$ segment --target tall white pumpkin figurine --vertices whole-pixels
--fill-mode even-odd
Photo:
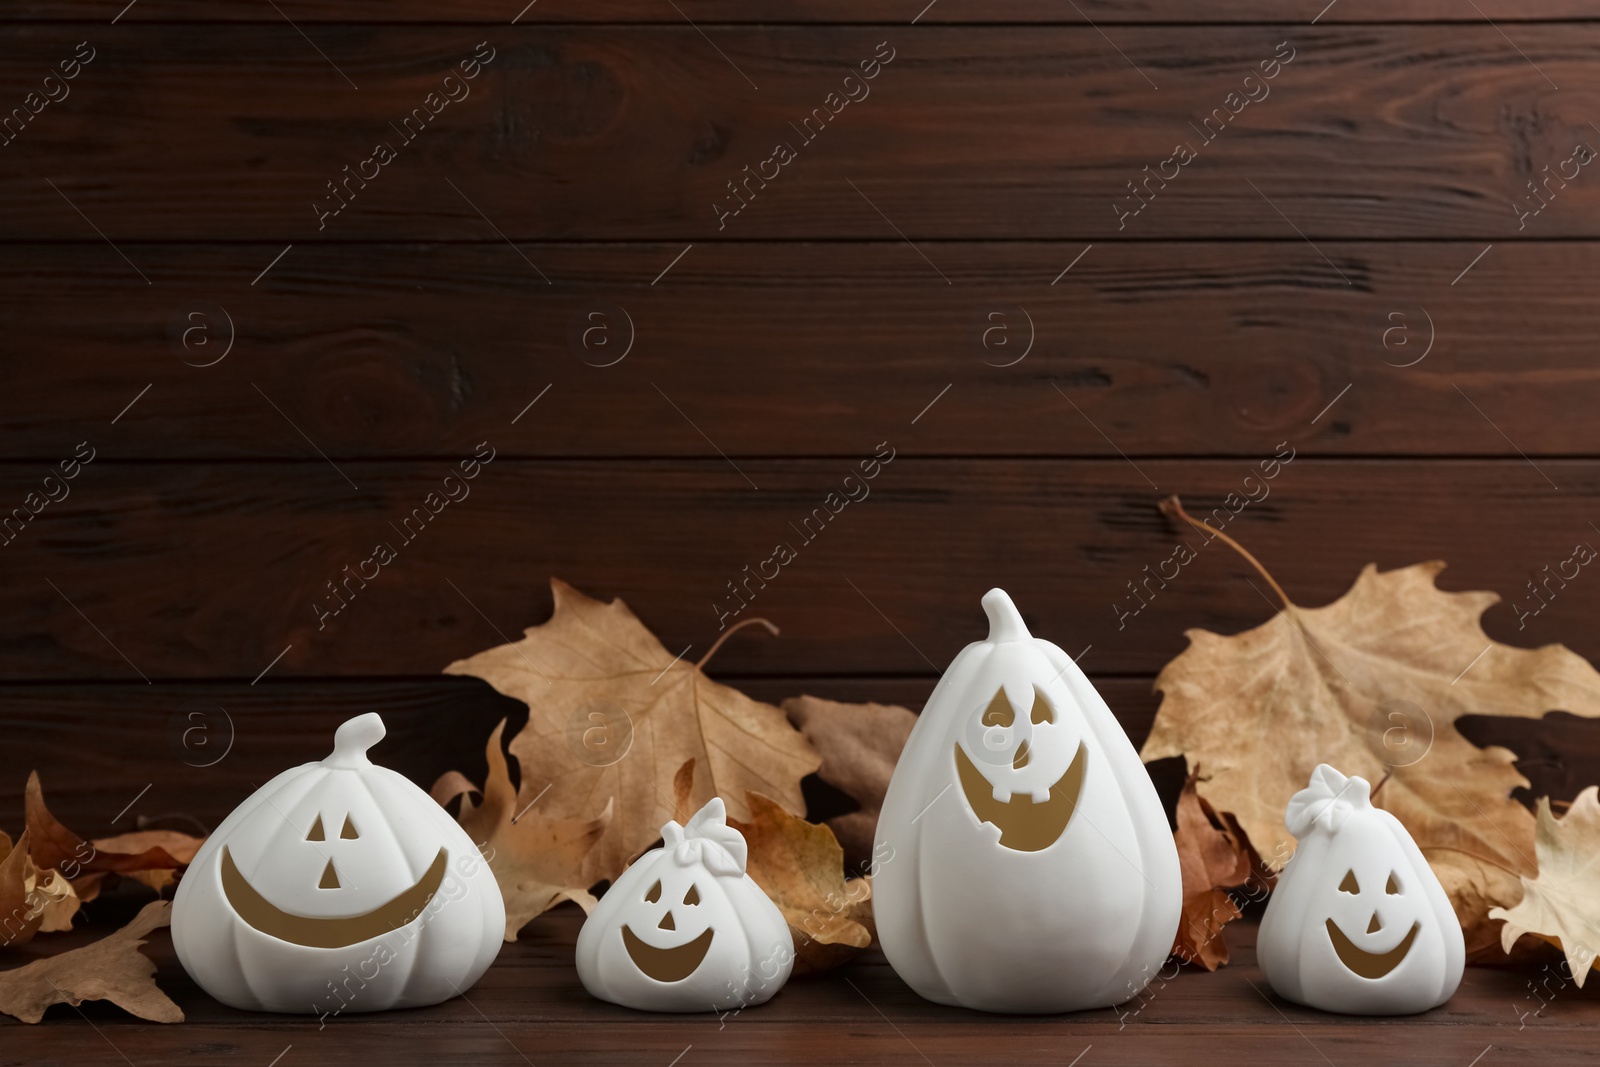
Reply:
[[[991,627],[987,639],[967,646],[945,672],[913,728],[892,777],[876,834],[873,895],[879,940],[892,967],[917,993],[936,1002],[996,1012],[1061,1012],[1120,1004],[1142,989],[1168,956],[1178,925],[1182,898],[1179,862],[1167,818],[1146,770],[1108,707],[1076,664],[1054,644],[1031,636],[1007,593],[993,588],[982,600]]]
[[[369,762],[366,750],[384,737],[384,725],[375,712],[346,721],[336,732],[332,755],[279,774],[237,807],[206,841],[181,879],[172,907],[171,932],[178,958],[194,981],[219,1001],[239,1009],[323,1015],[428,1005],[451,998],[473,985],[498,954],[506,924],[502,895],[478,848],[444,809],[402,775]]]
[[[629,867],[604,894],[581,928],[576,947],[576,963],[582,985],[595,997],[635,1009],[666,1012],[701,1012],[740,1009],[766,1002],[788,980],[794,961],[793,939],[784,916],[747,872],[747,844],[738,830],[726,824],[724,801],[714,796],[684,827],[671,820],[662,828],[663,846],[646,854]]]
[[[1272,987],[1284,998],[1330,1012],[1354,1014],[1411,1014],[1443,1005],[1457,989],[1464,969],[1464,938],[1447,895],[1408,832],[1393,815],[1371,805],[1369,782],[1322,764],[1315,769],[1307,788],[1295,794],[1286,809],[1285,824],[1298,840],[1296,851],[1280,875],[1259,929],[1257,961]]]

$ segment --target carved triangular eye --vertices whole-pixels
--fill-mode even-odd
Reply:
[[[306,840],[311,841],[321,841],[325,840],[325,835],[322,820],[319,814],[313,824],[307,836]]]
[[[990,726],[1010,727],[1014,723],[1015,714],[1002,688],[995,695],[988,706],[981,720],[983,725]]]
[[[359,836],[348,814],[341,830],[340,835],[340,839],[355,839]]]
[[[1397,895],[1403,891],[1394,873],[1390,874],[1386,887],[1386,893],[1390,895]]]
[[[701,901],[697,886],[691,885],[683,900],[683,904],[692,906],[698,905]]]
[[[1036,687],[1035,698],[1031,714],[1031,720],[1034,724],[1051,723],[1055,721],[1055,714],[1045,700],[1041,692]]]
[[[645,896],[645,900],[650,903],[654,903],[660,900],[662,889],[662,884],[660,880],[656,880]]]
[[[1353,894],[1359,894],[1360,890],[1355,876],[1352,870],[1347,870],[1347,873],[1338,887],[1340,891]]]

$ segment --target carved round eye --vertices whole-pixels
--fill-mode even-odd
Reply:
[[[660,900],[662,889],[662,882],[658,879],[651,887],[645,897],[646,902],[655,903]]]
[[[1390,874],[1386,887],[1386,893],[1390,895],[1397,895],[1401,893],[1402,889],[1394,873]]]
[[[1353,894],[1360,894],[1358,882],[1352,870],[1346,870],[1348,871],[1338,887],[1340,891]]]
[[[1042,694],[1036,688],[1034,701],[1031,714],[1031,720],[1033,724],[1051,723],[1055,722],[1055,714],[1045,700]]]
[[[683,904],[693,906],[698,905],[701,901],[697,886],[691,885],[683,899]]]
[[[1009,727],[1014,723],[1015,714],[1002,688],[995,695],[988,706],[982,718],[982,725],[989,726]]]

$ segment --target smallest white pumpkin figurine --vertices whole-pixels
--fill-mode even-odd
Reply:
[[[671,820],[662,828],[663,846],[642,856],[607,890],[581,928],[576,948],[577,969],[583,985],[594,997],[635,1009],[666,1012],[730,1011],[764,1003],[782,987],[792,970],[795,946],[785,918],[757,883],[746,873],[747,844],[738,830],[727,825],[723,800],[713,797],[684,827]]]
[[[1297,850],[1280,875],[1260,927],[1257,950],[1259,966],[1276,992],[1288,1000],[1335,1013],[1382,1015],[1419,1013],[1446,1003],[1458,987],[1464,968],[1464,938],[1447,895],[1409,833],[1393,815],[1371,805],[1369,782],[1322,764],[1315,769],[1307,788],[1295,794],[1286,809],[1285,826],[1298,838]]]

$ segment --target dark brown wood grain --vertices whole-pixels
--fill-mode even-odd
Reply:
[[[0,734],[7,738],[0,764],[0,832],[20,833],[23,790],[29,771],[40,770],[48,804],[56,816],[84,836],[98,837],[146,826],[205,833],[262,783],[286,768],[324,757],[339,724],[368,711],[382,714],[388,733],[373,758],[426,788],[447,770],[459,770],[481,785],[486,771],[484,748],[494,724],[507,719],[509,736],[525,721],[526,707],[474,679],[436,677],[399,680],[302,680],[252,685],[226,682],[131,684],[0,685]],[[1517,768],[1530,782],[1519,794],[1529,805],[1540,795],[1568,800],[1592,783],[1600,763],[1600,723],[1556,711],[1540,720],[1470,716],[1457,724],[1475,744],[1504,746],[1518,755]],[[897,704],[919,711],[935,684],[928,678],[740,677],[718,673],[719,679],[773,705],[795,695]],[[1160,702],[1150,677],[1090,676],[1136,747],[1143,744]],[[807,802],[814,821],[853,810],[855,804],[814,779],[807,779]],[[1170,806],[1182,784],[1181,759],[1153,763],[1151,773]]]
[[[524,245],[522,251],[556,283],[545,286],[508,245],[298,244],[253,287],[250,283],[283,246],[122,245],[155,284],[147,288],[106,244],[0,244],[0,313],[15,351],[39,354],[29,374],[12,381],[0,420],[7,458],[56,462],[89,436],[118,458],[315,457],[306,437],[331,456],[458,456],[526,411],[502,449],[520,456],[856,456],[871,425],[907,427],[896,446],[909,455],[1268,455],[1284,440],[1306,455],[1568,455],[1600,451],[1600,421],[1548,413],[1600,409],[1600,377],[1590,340],[1600,331],[1600,245],[1584,242],[1498,244],[1452,287],[1481,247],[1454,243],[1330,242],[1321,247],[1354,286],[1305,242],[1142,243],[941,243],[927,248],[956,285],[948,287],[903,243],[706,243],[687,252],[675,244]]]
[[[1268,493],[1231,520],[1226,531],[1247,543],[1302,605],[1322,604],[1342,594],[1368,562],[1390,567],[1444,558],[1446,588],[1488,588],[1524,605],[1526,628],[1510,603],[1489,610],[1490,635],[1528,646],[1559,640],[1592,659],[1600,655],[1592,619],[1600,603],[1600,582],[1584,571],[1540,610],[1525,583],[1572,556],[1574,544],[1600,539],[1586,518],[1600,502],[1600,463],[1590,460],[1292,462],[1264,482],[1259,460],[1045,461],[895,459],[868,482],[846,460],[494,461],[463,487],[471,494],[400,536],[400,523],[448,485],[449,463],[116,464],[111,433],[100,440],[107,457],[82,469],[67,500],[50,505],[3,549],[10,574],[0,627],[0,672],[17,679],[254,678],[272,664],[271,677],[427,674],[547,618],[552,574],[598,597],[622,596],[673,653],[687,645],[704,651],[739,608],[729,583],[750,597],[744,613],[777,621],[782,638],[745,633],[719,653],[718,666],[733,673],[934,675],[984,629],[978,599],[993,585],[1009,589],[1035,633],[1051,638],[1095,672],[1152,674],[1184,647],[1187,627],[1233,633],[1263,623],[1277,607],[1243,579],[1252,572],[1220,542],[1204,547],[1165,589],[1143,584],[1180,541],[1155,506],[1162,495],[1179,491],[1199,515]],[[932,414],[917,426],[888,418],[862,427],[860,457],[869,458],[878,442],[938,430]],[[14,466],[0,471],[0,498],[22,504],[41,472]],[[797,554],[763,589],[758,574],[781,541]],[[396,556],[363,586],[355,569],[388,542]],[[485,436],[505,445],[538,428],[494,427]]]
[[[567,904],[535,921],[464,997],[422,1010],[318,1018],[243,1013],[215,1003],[188,979],[161,930],[145,950],[158,964],[157,979],[187,1015],[177,1027],[142,1023],[103,1003],[53,1008],[39,1027],[2,1020],[6,1062],[35,1065],[123,1065],[133,1063],[215,1062],[344,1064],[431,1067],[442,1061],[488,1065],[641,1063],[726,1064],[1072,1064],[1192,1064],[1198,1067],[1236,1067],[1241,1061],[1312,1067],[1362,1062],[1428,1067],[1465,1067],[1480,1055],[1484,1062],[1585,1063],[1600,1010],[1594,997],[1571,986],[1536,1000],[1528,985],[1535,972],[1470,968],[1448,1005],[1419,1016],[1383,1020],[1326,1014],[1285,1002],[1271,993],[1255,960],[1253,922],[1240,922],[1227,929],[1234,962],[1219,972],[1165,969],[1142,995],[1117,1009],[1038,1017],[989,1015],[935,1005],[909,991],[875,948],[842,970],[791,982],[768,1004],[727,1016],[646,1014],[595,1001],[579,985],[572,960],[582,912]],[[110,925],[129,909],[106,902],[99,909]],[[29,953],[54,951],[40,938]]]
[[[1286,3],[1269,0],[1085,0],[1075,5],[1045,0],[685,0],[669,4],[645,0],[460,0],[447,8],[422,0],[390,0],[379,7],[353,0],[277,0],[281,16],[299,23],[359,21],[364,22],[480,23],[500,27],[512,23],[766,23],[889,24],[991,23],[1094,24],[1266,22],[1280,24],[1415,21],[1454,22],[1552,20],[1593,20],[1595,9],[1579,0],[1478,0],[1476,7],[1445,0],[1298,0]],[[138,0],[130,5],[127,0],[21,0],[0,9],[0,21],[62,20],[88,22],[270,22],[280,16],[248,0]]]
[[[145,240],[493,239],[655,239],[679,241],[852,238],[1210,238],[1449,237],[1477,241],[1600,235],[1600,184],[1572,160],[1575,144],[1597,139],[1585,101],[1600,85],[1593,61],[1600,25],[1520,25],[1514,47],[1494,25],[1122,27],[1115,48],[1090,27],[726,27],[713,48],[693,26],[505,28],[493,32],[493,61],[409,141],[397,128],[487,36],[479,27],[319,26],[315,48],[291,25],[261,26],[128,24],[102,43],[66,98],[30,120],[0,161],[10,238]],[[79,27],[27,26],[10,30],[0,100],[22,100],[83,35]],[[1527,185],[1560,171],[1537,218],[1518,220]],[[869,83],[843,81],[873,56],[894,57]],[[821,132],[802,136],[797,127],[819,107]],[[1278,63],[1272,81],[1244,80],[1262,64]],[[396,158],[364,166],[382,140]],[[795,158],[763,167],[781,141]],[[1181,143],[1197,157],[1163,166]],[[1135,179],[1149,203],[1133,218]]]

